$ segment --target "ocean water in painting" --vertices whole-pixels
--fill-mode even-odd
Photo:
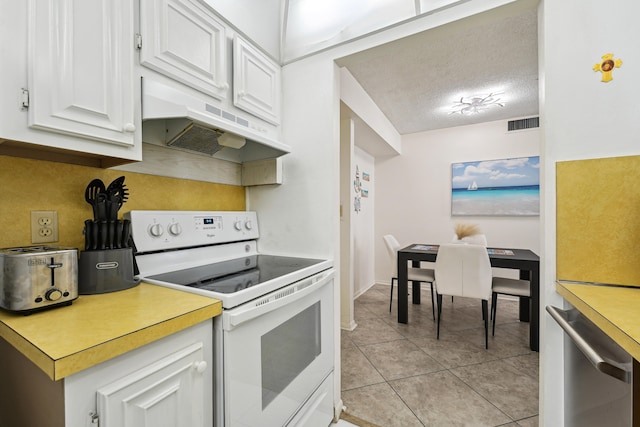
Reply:
[[[476,189],[470,188],[454,188],[452,192],[452,215],[539,215],[540,211],[540,207],[539,185],[525,185],[521,186],[499,187],[480,187]]]

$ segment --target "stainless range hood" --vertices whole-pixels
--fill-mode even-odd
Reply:
[[[242,163],[279,157],[290,152],[290,147],[264,133],[259,133],[260,126],[255,126],[247,120],[195,96],[172,87],[144,78],[142,82],[142,100],[143,142],[194,152],[237,163]]]

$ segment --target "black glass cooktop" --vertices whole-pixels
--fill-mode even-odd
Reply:
[[[220,293],[229,294],[266,282],[322,262],[324,260],[267,255],[253,255],[226,261],[197,267],[178,271],[151,276],[149,278],[159,281],[202,289]]]

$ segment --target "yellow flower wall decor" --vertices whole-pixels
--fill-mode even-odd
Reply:
[[[622,64],[622,59],[613,59],[614,54],[610,53],[602,56],[602,60],[600,63],[596,63],[592,69],[596,72],[602,72],[602,82],[608,82],[613,79],[612,74],[614,68],[619,68]]]

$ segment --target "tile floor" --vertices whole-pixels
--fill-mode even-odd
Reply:
[[[445,297],[441,324],[440,339],[436,341],[436,324],[433,319],[429,287],[423,285],[420,305],[409,304],[409,324],[397,324],[396,297],[389,313],[389,286],[376,285],[355,300],[355,320],[358,326],[352,331],[342,331],[341,345],[342,355],[342,398],[348,413],[382,427],[437,426],[538,426],[538,381],[539,371],[538,354],[528,349],[528,323],[519,322],[517,300],[499,299],[495,337],[489,337],[489,350],[484,349],[484,329],[479,300]]]

